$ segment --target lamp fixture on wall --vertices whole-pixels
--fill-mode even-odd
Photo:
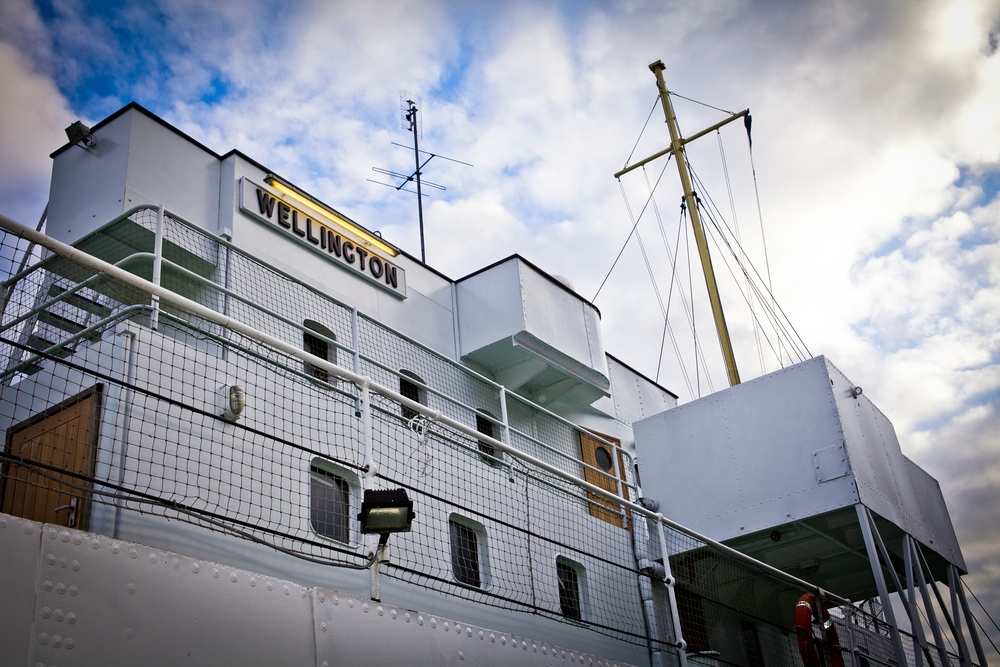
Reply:
[[[243,412],[246,406],[246,399],[245,390],[239,385],[234,385],[227,387],[227,407],[220,416],[225,420],[231,422],[237,421]]]
[[[376,549],[370,557],[371,579],[371,600],[380,601],[380,567],[383,562],[389,562],[387,542],[390,534],[396,532],[407,532],[411,530],[412,521],[414,517],[413,502],[409,500],[405,490],[400,488],[387,490],[365,489],[361,510],[358,516],[363,534],[379,534],[380,538]]]
[[[64,130],[71,145],[79,145],[87,151],[94,146],[96,142],[90,128],[82,123],[81,121],[77,120]]]

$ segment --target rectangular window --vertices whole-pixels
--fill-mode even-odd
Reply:
[[[478,588],[481,587],[482,581],[480,565],[480,535],[473,527],[459,522],[454,519],[450,519],[449,524],[452,566],[455,579],[461,583]]]
[[[329,351],[329,344],[325,341],[307,332],[303,333],[304,350],[307,352],[322,359],[328,359]],[[305,366],[306,373],[315,378],[325,382],[329,382],[329,374],[327,370],[318,367],[307,363]]]
[[[405,370],[400,370],[399,393],[406,398],[419,403],[424,404],[422,388],[415,382],[423,382],[417,375]],[[401,415],[406,420],[410,420],[419,415],[420,413],[408,407],[401,406]]]
[[[303,349],[310,354],[335,364],[337,363],[337,347],[329,341],[336,341],[337,337],[332,331],[322,324],[313,320],[307,319],[303,322]],[[325,369],[306,363],[304,370],[310,376],[327,383],[337,384],[337,375],[332,375]]]
[[[556,560],[556,572],[558,584],[560,613],[566,618],[578,621],[583,621],[587,619],[589,606],[587,581],[585,567],[579,563],[559,555]]]
[[[503,453],[497,451],[495,447],[489,443],[484,441],[478,441],[478,448],[484,460],[491,465],[495,465],[501,462],[503,457]],[[481,410],[480,413],[475,414],[477,431],[491,438],[495,437],[495,425],[486,415],[493,416]]]
[[[351,494],[349,482],[343,477],[313,464],[310,469],[311,496],[310,501],[310,512],[312,529],[318,534],[343,543],[350,543],[350,498]]]

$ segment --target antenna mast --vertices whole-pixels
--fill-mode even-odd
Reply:
[[[665,65],[659,60],[648,66],[655,75],[662,105],[671,140],[670,148],[659,152],[616,173],[616,178],[668,153],[673,154],[684,192],[684,198],[690,217],[705,279],[719,341],[731,386],[739,385],[740,379],[726,322],[705,234],[702,224],[696,195],[693,188],[687,165],[684,149],[685,144],[749,114],[749,110],[744,110],[686,139],[681,137],[672,105],[663,77]]]
[[[413,143],[415,166],[414,176],[416,183],[416,188],[418,207],[419,233],[420,237],[421,259],[422,263],[426,263],[423,214],[422,209],[422,195],[421,166],[419,156],[417,115],[418,109],[413,100],[407,99],[406,104],[408,105],[405,116],[406,120],[410,123],[410,130],[413,135]]]
[[[418,212],[421,258],[421,262],[426,264],[426,258],[423,214],[422,207],[422,185],[441,190],[446,190],[444,186],[422,180],[422,170],[433,158],[437,157],[471,167],[469,163],[428,152],[419,150],[418,137],[419,133],[417,119],[418,108],[415,101],[408,96],[405,100],[405,105],[402,91],[400,93],[401,109],[405,123],[404,128],[412,132],[413,136],[413,147],[415,170],[409,175],[392,171],[377,167],[371,167],[374,172],[402,180],[397,186],[370,179],[368,181],[402,190],[408,182],[415,181],[418,206]],[[420,160],[421,153],[428,156],[421,164]],[[392,141],[391,144],[405,148],[410,148]],[[410,193],[414,190],[405,190]]]

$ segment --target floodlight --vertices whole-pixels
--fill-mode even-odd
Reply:
[[[407,532],[411,530],[411,523],[415,515],[413,511],[413,502],[409,500],[404,489],[378,490],[365,490],[361,510],[358,516],[361,526],[361,532],[367,534],[377,533],[386,536],[390,533],[397,532]]]
[[[70,144],[77,145],[82,145],[83,148],[88,149],[95,145],[95,141],[91,129],[78,120],[65,129],[66,134]]]

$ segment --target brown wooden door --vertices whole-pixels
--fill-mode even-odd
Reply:
[[[618,495],[618,489],[614,476],[614,465],[612,456],[617,452],[618,475],[625,482],[624,458],[620,449],[613,450],[602,442],[581,431],[581,452],[584,463],[599,469],[612,477],[602,475],[588,468],[584,469],[585,481]],[[588,499],[592,501],[589,510],[591,515],[618,526],[623,527],[623,518],[621,514],[621,506],[608,499],[588,492]],[[620,447],[620,440],[603,434],[594,434]],[[622,486],[622,498],[629,500],[628,487]],[[631,531],[630,512],[626,511],[629,521],[628,527]]]
[[[99,421],[101,386],[97,386],[12,428],[8,433],[7,450],[10,455],[23,460],[25,465],[9,460],[4,467],[2,505],[3,512],[36,521],[74,527],[85,531],[89,519],[90,495],[87,490],[92,486]]]

